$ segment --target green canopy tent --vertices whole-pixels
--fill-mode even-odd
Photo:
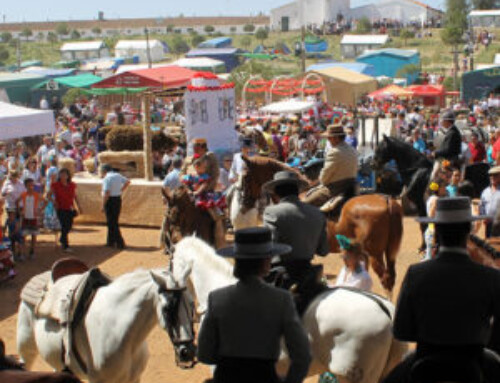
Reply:
[[[87,89],[83,91],[85,94],[98,96],[117,95],[124,95],[141,93],[149,89],[148,87],[141,87],[139,88],[97,88]]]
[[[50,101],[55,96],[59,98],[63,97],[69,89],[75,88],[79,88],[83,89],[87,88],[103,79],[101,77],[86,73],[72,76],[68,76],[51,79],[46,80],[36,85],[32,89],[31,105],[36,108],[40,103],[40,99],[44,96]]]

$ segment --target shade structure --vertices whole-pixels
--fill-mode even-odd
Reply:
[[[62,86],[69,88],[88,88],[92,85],[102,80],[102,78],[89,73],[85,73],[87,74],[82,74],[71,76],[62,77],[54,79],[44,81],[37,85],[33,88],[41,88],[46,87],[48,83],[56,83]]]
[[[288,99],[290,100],[285,100],[267,105],[261,108],[260,111],[266,113],[284,114],[285,113],[300,113],[305,112],[309,110],[315,106],[315,102],[309,101],[301,101],[293,99]]]
[[[53,112],[21,107],[10,103],[0,102],[0,140],[5,140],[47,134],[51,134],[55,132],[55,125]]]
[[[379,100],[382,99],[394,98],[407,97],[411,97],[413,94],[413,92],[402,87],[392,84],[388,86],[370,93],[368,97]]]
[[[420,98],[423,100],[424,106],[440,106],[444,108],[446,91],[442,85],[415,85],[407,88],[413,92],[413,97]]]
[[[215,73],[225,73],[226,71],[225,63],[222,61],[209,58],[199,57],[201,58],[182,58],[171,64],[174,65],[190,69],[196,71],[207,71]]]
[[[193,76],[196,72],[189,69],[172,65],[168,66],[148,69],[143,69],[124,72],[114,76],[112,76],[92,86],[94,88],[120,88],[125,87],[129,88],[142,87],[172,89],[184,87],[188,85]]]

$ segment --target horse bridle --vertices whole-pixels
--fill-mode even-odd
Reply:
[[[188,306],[187,300],[183,299],[183,295],[186,290],[186,287],[177,287],[169,288],[160,287],[158,291],[160,295],[165,295],[167,299],[167,303],[166,307],[162,309],[162,313],[166,318],[166,329],[170,339],[175,349],[175,355],[176,365],[183,369],[189,369],[194,367],[198,363],[195,356],[196,350],[194,346],[195,333],[194,326],[194,309]],[[180,335],[175,331],[179,318],[178,316],[180,305],[183,305],[186,311],[191,314],[189,319],[190,323],[192,337],[188,339],[180,339]]]

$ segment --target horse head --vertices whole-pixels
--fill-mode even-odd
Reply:
[[[189,193],[188,189],[184,184],[172,191],[165,191],[164,195],[167,201],[168,206],[167,217],[168,225],[167,229],[168,233],[168,248],[172,250],[175,244],[181,240],[185,232],[189,232],[192,226],[192,221],[196,219],[195,215],[195,206]]]
[[[176,364],[182,368],[192,368],[195,364],[196,348],[194,344],[195,337],[194,326],[194,300],[186,287],[178,284],[170,272],[162,271],[151,271],[150,273],[153,280],[157,287],[157,297],[156,312],[158,321],[160,325],[168,334],[174,347],[175,352]]]
[[[384,134],[382,140],[377,147],[374,154],[372,161],[372,167],[376,170],[381,170],[385,164],[391,160],[392,156],[390,148],[390,139]]]

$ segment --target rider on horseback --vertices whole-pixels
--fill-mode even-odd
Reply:
[[[292,253],[281,261],[291,279],[285,288],[296,284],[298,293],[312,294],[316,284],[315,271],[311,265],[311,261],[315,254],[325,257],[329,252],[329,247],[326,235],[326,220],[324,215],[318,208],[301,202],[298,196],[300,191],[307,186],[306,182],[300,180],[295,173],[288,171],[277,172],[273,180],[265,184],[263,188],[272,194],[274,205],[269,206],[265,209],[263,218],[265,226],[269,227],[273,233],[274,240],[292,246]]]
[[[454,111],[445,111],[441,117],[441,126],[446,132],[444,139],[439,148],[435,151],[434,156],[436,160],[434,166],[431,177],[433,180],[440,168],[440,162],[437,160],[444,159],[450,161],[455,166],[460,167],[460,157],[462,145],[462,140],[460,132],[454,123],[455,119]]]
[[[320,185],[309,192],[304,201],[315,206],[320,207],[335,197],[340,196],[349,198],[355,195],[356,181],[358,166],[357,151],[345,142],[346,135],[341,124],[331,125],[327,128],[327,132],[323,136],[327,138],[332,147],[326,154],[324,166],[319,177]]]

